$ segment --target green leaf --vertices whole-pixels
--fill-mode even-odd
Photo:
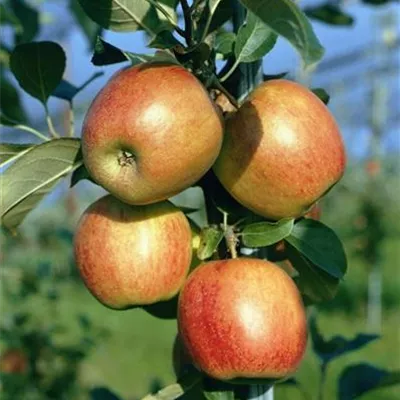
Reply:
[[[331,25],[350,26],[354,24],[354,18],[348,14],[342,11],[341,8],[336,5],[330,3],[326,3],[313,7],[306,7],[304,10],[305,14],[309,17]]]
[[[70,10],[85,35],[90,47],[94,47],[96,40],[97,36],[101,34],[102,28],[91,20],[84,11],[80,4],[78,0],[70,0],[69,7]]]
[[[372,390],[400,384],[400,371],[395,371],[393,372],[382,369],[366,363],[361,363],[359,364],[354,364],[346,367],[341,374],[338,383],[338,396],[339,400],[353,400]]]
[[[75,95],[79,92],[79,88],[69,82],[63,79],[60,83],[52,93],[52,96],[63,99],[69,101],[71,101]]]
[[[154,6],[145,0],[79,0],[80,4],[88,16],[94,21],[104,28],[119,32],[126,32],[140,30],[144,30],[152,37],[161,31],[167,28],[168,24],[165,23],[160,19]]]
[[[263,81],[266,81],[271,80],[284,78],[288,73],[289,72],[281,72],[283,73],[273,74],[264,74],[263,77]]]
[[[148,47],[152,48],[165,49],[170,49],[181,44],[173,35],[170,31],[166,30],[160,32],[149,42]]]
[[[186,393],[197,386],[201,381],[202,376],[200,372],[193,369],[191,372],[183,376],[178,382],[168,386],[162,389],[156,393],[145,396],[142,400],[174,400],[179,398]]]
[[[217,227],[213,226],[209,226],[202,229],[200,236],[200,242],[199,247],[197,251],[197,256],[200,260],[204,260],[211,257],[217,249],[224,236],[223,231]]]
[[[215,39],[215,51],[223,56],[222,58],[225,59],[227,58],[233,53],[234,45],[236,39],[236,35],[232,32],[218,32]]]
[[[238,32],[235,45],[235,54],[237,62],[253,62],[265,56],[274,46],[278,36],[259,18],[256,15],[249,11],[247,15],[246,24],[241,27]]]
[[[261,222],[255,223],[245,226],[241,234],[243,239],[243,244],[248,247],[262,247],[271,245],[283,239],[288,236],[291,232],[293,228],[294,224],[294,219],[283,219],[275,223],[265,222]]]
[[[91,178],[85,166],[86,165],[81,165],[75,170],[74,171],[71,176],[70,187],[71,188],[76,185],[79,181],[86,179],[87,179],[95,183]]]
[[[4,167],[8,164],[16,160],[27,152],[33,145],[31,144],[22,144],[4,143],[0,143],[0,168]]]
[[[254,13],[258,17],[264,21],[275,33],[284,37],[295,47],[300,54],[306,67],[313,65],[321,59],[324,53],[324,50],[314,32],[310,23],[307,18],[293,0],[240,0],[246,8]]]
[[[330,97],[328,93],[327,93],[325,89],[321,88],[315,88],[311,90],[323,103],[327,105],[329,103]]]
[[[103,387],[98,387],[90,390],[90,400],[121,400],[121,398],[107,388]]]
[[[233,390],[227,391],[223,390],[225,391],[203,391],[203,393],[204,397],[208,400],[235,400],[234,392]]]
[[[94,65],[99,66],[112,64],[129,61],[126,54],[120,49],[112,45],[104,40],[98,36],[94,47],[94,53],[92,57],[91,61]]]
[[[76,169],[82,164],[82,160],[78,158],[80,143],[80,139],[65,138],[57,139],[37,145],[31,148],[2,173],[2,195],[0,209],[0,213],[3,226],[13,231],[21,222],[24,218],[39,202],[45,195],[49,193],[60,179]]]
[[[105,65],[128,61],[130,61],[132,65],[137,65],[145,62],[164,63],[169,63],[178,64],[178,62],[174,56],[166,51],[159,50],[153,55],[148,55],[135,53],[124,51],[110,44],[98,36],[96,43],[94,53],[91,61],[95,65]]]
[[[64,73],[66,62],[65,54],[61,46],[56,43],[47,41],[35,42],[18,45],[11,54],[10,61],[10,68],[22,88],[28,93],[39,100],[45,105],[49,97],[59,84]]]
[[[0,73],[0,96],[1,100],[0,107],[1,112],[0,119],[0,123],[4,125],[9,125],[11,126],[17,123],[23,123],[27,121],[27,117],[20,100],[19,94],[17,90],[7,77],[2,70]]]
[[[313,349],[316,354],[321,360],[325,364],[335,359],[344,354],[358,350],[373,341],[381,337],[379,335],[367,334],[359,334],[352,339],[347,339],[341,336],[335,336],[329,340],[325,340],[318,330],[315,317],[311,317],[310,322],[309,329],[312,340]]]
[[[22,32],[16,31],[16,41],[18,44],[32,41],[38,32],[40,27],[39,22],[39,15],[38,11],[22,0],[12,0],[10,4],[14,14],[20,22],[22,27]]]
[[[300,275],[294,278],[297,286],[307,302],[313,304],[331,300],[336,296],[339,283],[339,279],[331,276],[324,271],[314,265],[293,247],[286,243],[286,254],[293,266]]]
[[[337,236],[334,231],[322,223],[316,220],[304,218],[296,223],[291,233],[285,240],[288,242],[314,264],[335,278],[342,278],[347,270],[347,261],[343,246],[340,240]]]
[[[0,5],[0,24],[3,25],[10,25],[14,27],[15,32],[20,34],[23,32],[23,28],[19,20],[12,11],[8,8],[2,3]]]

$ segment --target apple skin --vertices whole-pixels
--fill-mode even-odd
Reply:
[[[262,84],[253,91],[237,112],[226,120],[226,132],[221,152],[213,168],[215,173],[226,190],[240,203],[254,212],[271,220],[300,217],[340,179],[344,173],[346,161],[345,149],[339,129],[331,113],[321,100],[308,89],[296,83],[285,80],[270,80]]]
[[[143,306],[143,309],[151,315],[158,318],[163,319],[175,319],[177,315],[178,298],[179,294],[178,294],[171,299],[167,301],[158,302],[153,304]],[[188,219],[191,228],[192,236],[192,258],[191,263],[189,269],[189,273],[195,269],[202,261],[197,257],[197,250],[200,244],[200,229],[195,223]]]
[[[150,205],[140,206],[132,206],[124,203],[109,194],[89,206],[79,221],[74,240],[74,250],[77,267],[87,288],[102,304],[114,309],[124,309],[171,299],[178,293],[184,282],[190,266],[192,253],[191,244],[192,237],[189,222],[183,213],[168,201]]]
[[[91,177],[113,195],[127,203],[138,205],[148,204],[164,200],[180,192],[198,181],[211,167],[219,153],[223,138],[223,120],[219,111],[200,82],[185,68],[175,65],[151,64],[146,63],[117,72],[95,98],[86,115],[82,130],[82,151],[84,163]]]
[[[233,259],[213,261],[203,264],[191,273],[180,293],[178,308],[178,331],[183,344],[195,366],[213,378],[234,383],[239,383],[263,380],[277,380],[288,376],[296,370],[303,356],[307,341],[307,327],[305,311],[299,291],[290,277],[279,266],[267,261],[249,258],[237,258]]]

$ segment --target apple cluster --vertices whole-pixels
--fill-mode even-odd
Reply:
[[[92,179],[110,193],[92,204],[81,217],[74,240],[76,263],[87,289],[104,305],[118,310],[136,307],[150,307],[178,297],[177,308],[179,340],[190,360],[196,367],[213,378],[231,382],[264,379],[281,379],[294,372],[303,356],[307,340],[306,316],[300,294],[291,277],[279,266],[269,261],[243,257],[217,260],[200,263],[193,248],[198,236],[181,210],[167,200],[194,184],[211,168],[226,190],[241,204],[258,215],[272,221],[303,216],[343,175],[345,164],[345,151],[339,130],[327,107],[307,88],[287,80],[273,80],[264,83],[254,90],[238,109],[224,118],[204,87],[189,71],[179,65],[143,64],[119,71],[97,95],[87,113],[82,130],[82,151],[85,165]]]

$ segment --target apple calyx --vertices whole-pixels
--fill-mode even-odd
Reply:
[[[123,167],[126,166],[131,166],[135,164],[135,158],[134,154],[129,151],[123,149],[118,157],[118,159],[119,165]]]

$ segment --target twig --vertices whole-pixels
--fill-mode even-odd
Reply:
[[[68,102],[69,107],[68,108],[68,116],[69,122],[68,135],[69,137],[73,137],[74,135],[74,126],[75,122],[73,106],[73,102],[72,100]]]
[[[59,138],[60,136],[56,131],[53,124],[48,108],[46,106],[46,121],[49,129],[50,135],[54,138]]]
[[[238,66],[240,62],[241,61],[237,60],[235,62],[230,69],[224,76],[220,78],[220,82],[225,82],[234,72]]]
[[[15,124],[17,125],[10,126],[10,128],[19,129],[33,134],[40,139],[47,141],[51,140],[50,139],[50,138],[44,135],[35,129],[31,127],[21,124]],[[8,126],[6,125],[0,124],[0,125],[4,126]],[[11,119],[10,122],[13,122]]]
[[[214,88],[220,90],[228,99],[233,106],[237,109],[239,108],[239,105],[237,101],[227,90],[220,82],[217,77],[214,77],[211,84]]]
[[[96,72],[86,81],[80,86],[78,88],[79,93],[81,91],[93,81],[101,76],[105,75],[104,74],[104,72]]]
[[[180,0],[180,2],[182,9],[184,18],[185,26],[184,37],[188,45],[191,46],[192,44],[192,28],[191,11],[189,6],[187,0]]]

